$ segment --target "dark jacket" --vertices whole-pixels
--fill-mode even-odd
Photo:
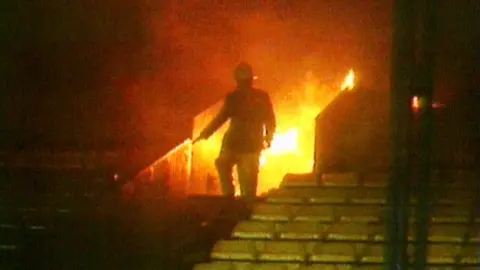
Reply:
[[[239,88],[228,94],[220,111],[201,133],[199,137],[208,138],[228,120],[230,119],[230,125],[223,138],[222,149],[238,153],[251,153],[260,152],[263,148],[264,141],[270,143],[273,138],[276,126],[276,120],[271,100],[267,92],[249,87],[247,88]]]

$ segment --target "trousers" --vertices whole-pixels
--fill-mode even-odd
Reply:
[[[240,186],[240,194],[246,201],[251,202],[255,200],[258,182],[259,164],[260,153],[255,152],[253,153],[237,153],[226,149],[222,149],[218,157],[215,161],[215,165],[217,170],[222,190],[223,196],[233,197],[235,192],[233,173],[234,165],[237,168],[238,182]]]

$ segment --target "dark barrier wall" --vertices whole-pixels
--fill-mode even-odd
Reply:
[[[315,171],[329,171],[380,169],[386,168],[389,164],[389,119],[388,115],[389,101],[388,96],[384,91],[378,92],[360,89],[356,90],[344,92],[335,99],[316,119],[315,158]]]
[[[390,163],[389,112],[389,96],[383,92],[379,92],[360,89],[343,93],[328,106],[316,119],[315,158],[315,172],[351,170],[380,170],[388,168]],[[475,169],[478,162],[475,157],[479,144],[479,116],[476,111],[475,91],[466,91],[451,102],[443,105],[445,107],[435,109],[434,154],[435,158],[431,163],[438,168]],[[412,148],[413,154],[419,146],[415,144],[418,124],[414,121],[412,128]]]

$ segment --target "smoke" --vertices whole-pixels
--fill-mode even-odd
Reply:
[[[362,1],[358,3],[350,1],[311,1],[297,1],[295,5],[280,1],[248,1],[248,3],[227,3],[223,1],[171,1],[167,3],[149,3],[146,11],[152,43],[154,72],[147,82],[143,82],[145,88],[151,89],[148,101],[152,103],[145,119],[150,119],[146,125],[155,129],[146,133],[156,133],[167,127],[189,130],[192,117],[220,99],[227,92],[235,87],[232,78],[232,70],[238,61],[247,61],[252,64],[259,79],[257,85],[271,93],[285,93],[296,91],[304,82],[306,74],[310,72],[319,80],[320,84],[332,85],[339,84],[348,70],[354,67],[364,84],[385,90],[388,86],[388,57],[390,46],[390,27],[389,23],[391,4],[387,1],[380,3],[376,1]],[[160,115],[176,112],[171,116],[159,123]]]
[[[304,85],[306,76],[315,79],[316,84],[336,87],[349,69],[354,68],[360,84],[370,89],[389,90],[392,1],[307,0],[301,1],[256,0],[248,1],[195,0],[183,1],[128,0],[114,1],[63,1],[35,2],[6,0],[7,13],[2,18],[6,40],[0,47],[2,51],[1,79],[7,90],[1,93],[2,110],[0,117],[3,124],[2,131],[14,138],[27,137],[34,141],[43,136],[53,140],[120,139],[126,138],[125,134],[138,133],[153,140],[163,140],[165,134],[173,140],[182,140],[189,132],[192,118],[218,100],[235,87],[232,78],[232,70],[239,61],[251,62],[259,78],[258,87],[287,99]],[[454,2],[442,0],[437,75],[441,80],[439,90],[448,93],[459,87],[469,87],[478,77],[478,33],[472,25],[478,25],[478,0],[465,0]]]
[[[390,3],[386,1],[277,1],[269,0],[247,1],[178,1],[130,0],[94,2],[53,0],[46,3],[8,0],[9,8],[7,39],[2,49],[6,58],[2,67],[4,80],[11,91],[2,93],[2,102],[13,100],[15,104],[2,111],[2,122],[35,141],[37,135],[62,140],[106,139],[123,140],[135,132],[156,141],[167,133],[180,140],[188,134],[192,117],[220,99],[235,86],[232,79],[232,70],[239,61],[251,62],[259,78],[258,86],[272,93],[295,92],[309,71],[322,84],[339,81],[350,68],[354,68],[361,79],[368,79],[374,86],[387,58]]]

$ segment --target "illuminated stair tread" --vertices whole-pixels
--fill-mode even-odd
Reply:
[[[445,242],[460,243],[464,241],[467,230],[467,226],[460,224],[432,224],[429,230],[429,241],[434,242]]]
[[[460,206],[448,206],[442,207],[437,205],[432,212],[431,219],[432,223],[463,223],[465,224],[469,222],[470,216],[470,211],[464,207]]]
[[[263,263],[253,264],[251,269],[254,270],[297,270],[301,269],[301,264],[289,263],[283,263],[265,262],[261,262]]]
[[[321,239],[328,225],[314,222],[302,221],[290,222],[280,225],[278,229],[278,234],[280,239],[289,239],[298,240],[302,239],[307,240]]]
[[[380,222],[384,215],[384,208],[380,206],[370,206],[372,205],[364,206],[360,206],[356,205],[354,206],[339,206],[335,208],[335,215],[340,221],[345,222],[359,222],[363,223],[376,222]]]
[[[214,268],[204,269],[240,269],[245,270],[268,269],[301,270],[326,269],[383,269],[385,246],[385,226],[383,222],[386,212],[387,189],[388,175],[383,173],[362,175],[345,173],[324,175],[318,185],[311,180],[303,186],[287,183],[301,179],[284,181],[283,186],[270,192],[267,197],[266,202],[255,205],[250,220],[242,221],[235,226],[231,235],[235,240],[220,240],[212,251],[212,259],[229,260],[229,264],[220,264]],[[429,242],[427,255],[428,269],[477,269],[480,265],[480,224],[475,224],[475,216],[472,220],[473,195],[467,197],[463,187],[451,187],[448,191],[438,185],[432,193],[439,198],[434,203],[432,210],[428,238]],[[415,240],[415,205],[410,205],[409,241]],[[408,256],[413,258],[413,242],[408,246]],[[460,268],[454,265],[462,264]]]
[[[378,245],[371,245],[365,248],[363,253],[361,257],[361,262],[364,263],[384,263],[384,255],[385,249],[384,251],[385,246],[381,244],[376,244]]]
[[[232,237],[237,238],[262,239],[273,239],[275,236],[276,226],[275,222],[261,221],[250,221],[242,221],[237,224],[234,228],[232,233]]]
[[[460,259],[460,263],[465,264],[471,264],[480,265],[480,246],[478,245],[467,245],[467,246],[462,247],[459,255]]]
[[[387,193],[386,189],[382,188],[359,188],[349,192],[351,193],[349,197],[351,202],[355,204],[382,204],[382,205],[387,203]]]
[[[252,261],[256,259],[256,255],[255,242],[248,240],[219,240],[214,246],[211,253],[211,259],[219,259],[240,260],[250,260]]]
[[[253,210],[251,215],[251,219],[256,220],[282,221],[287,221],[291,218],[292,214],[298,207],[282,204],[271,204],[261,203],[263,204],[256,205]]]
[[[293,218],[294,220],[299,221],[304,221],[325,222],[333,222],[335,218],[334,215],[333,211],[333,207],[329,206],[325,206],[305,205],[307,206],[302,206],[294,213]]]
[[[346,203],[349,191],[349,189],[341,188],[332,188],[326,187],[328,188],[317,189],[313,190],[308,200],[310,203],[329,204],[333,204]]]
[[[354,266],[350,265],[342,264],[311,264],[313,265],[303,266],[299,269],[302,270],[347,270],[354,269]]]
[[[302,203],[308,200],[308,199],[311,195],[312,190],[301,188],[302,189],[294,188],[290,188],[286,189],[275,189],[269,192],[267,195],[266,201],[270,203]]]
[[[356,260],[356,248],[354,244],[348,243],[334,243],[328,242],[330,243],[324,242],[326,243],[317,243],[313,249],[310,258],[310,262],[318,262],[341,263],[354,263]]]
[[[358,186],[359,182],[359,177],[357,173],[328,173],[330,174],[326,174],[322,175],[321,180],[321,184],[325,186],[336,186],[349,187],[353,187]]]
[[[382,226],[378,225],[367,224],[355,223],[338,223],[334,224],[327,230],[326,237],[327,240],[350,241],[363,241],[374,240],[376,236],[383,233]]]
[[[298,187],[317,187],[318,185],[315,175],[314,175],[310,173],[308,174],[287,174],[282,181],[280,185],[281,188]]]
[[[308,248],[309,244],[301,241],[280,241],[261,241],[257,242],[258,260],[263,261],[297,261],[302,262],[306,261],[307,253]]]
[[[455,259],[458,254],[460,250],[460,246],[458,245],[442,244],[430,244],[429,246],[428,244],[427,262],[431,264],[451,264],[455,263]]]

